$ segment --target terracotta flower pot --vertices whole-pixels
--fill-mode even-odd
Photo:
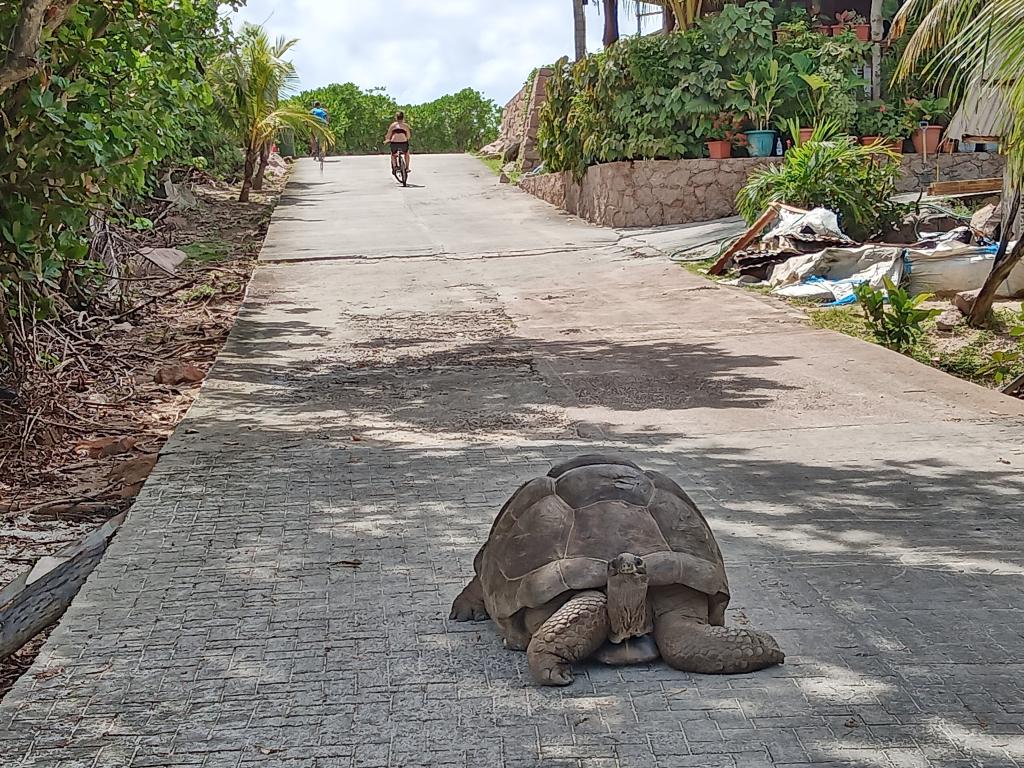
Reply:
[[[837,24],[831,26],[831,32],[832,36],[840,36],[845,30],[847,28],[845,24]]]
[[[731,157],[732,151],[732,147],[731,142],[723,140],[707,141],[706,143],[710,159],[726,159]]]
[[[903,154],[904,140],[902,139],[893,139],[889,141],[888,140],[887,145],[891,151],[897,154]]]
[[[860,138],[860,143],[865,146],[869,146],[873,144],[877,143],[881,141],[881,136],[864,136]]]
[[[860,41],[867,42],[871,41],[871,28],[869,24],[857,24],[852,27],[857,37]]]
[[[799,128],[799,139],[801,143],[807,142],[812,139],[814,132],[815,128]]]
[[[832,36],[832,28],[827,25],[819,25],[814,27],[813,26],[813,30],[818,33],[825,36]]]
[[[935,154],[939,148],[942,131],[942,126],[929,125],[923,131],[919,129],[915,131],[911,138],[916,152],[923,154]]]

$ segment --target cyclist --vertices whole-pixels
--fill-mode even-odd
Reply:
[[[313,108],[310,113],[318,120],[326,126],[330,124],[330,117],[328,111],[323,108],[320,101],[314,101]],[[313,133],[312,137],[313,153],[313,157],[319,157],[320,153],[319,141],[317,136]]]
[[[398,153],[404,154],[406,172],[410,171],[410,162],[409,143],[411,136],[411,128],[405,121],[405,111],[400,111],[395,114],[395,119],[388,128],[385,139],[385,144],[390,144],[392,173],[396,173]]]

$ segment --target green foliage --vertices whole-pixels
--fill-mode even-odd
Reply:
[[[921,294],[912,298],[906,290],[894,284],[887,275],[884,279],[885,291],[878,290],[866,283],[855,287],[855,294],[873,334],[878,343],[901,353],[907,353],[924,334],[923,323],[941,313],[936,309],[922,309],[920,305],[931,299],[931,294]]]
[[[860,136],[876,136],[886,140],[897,140],[907,138],[911,132],[906,114],[893,105],[882,100],[862,103],[859,107],[856,124],[857,131]]]
[[[720,14],[704,17],[688,30],[665,35],[621,39],[616,45],[572,65],[563,58],[548,81],[548,99],[542,110],[538,149],[547,170],[571,170],[579,177],[590,164],[620,160],[692,157],[702,156],[704,142],[713,136],[717,116],[723,112],[745,112],[751,107],[745,93],[729,88],[727,84],[769,60],[773,49],[772,10],[766,2],[751,2],[744,6],[727,4]]]
[[[721,135],[721,113],[746,114],[752,126],[769,128],[780,119],[798,114],[798,97],[808,93],[807,83],[798,76],[794,54],[801,54],[804,74],[812,75],[829,66],[835,70],[829,76],[842,83],[824,104],[830,116],[852,123],[855,107],[852,93],[858,81],[851,74],[840,79],[838,72],[853,70],[871,48],[850,35],[830,39],[812,31],[806,20],[786,11],[788,39],[776,46],[772,37],[775,13],[769,4],[758,0],[744,4],[726,3],[720,12],[700,18],[693,27],[672,34],[620,39],[615,46],[573,64],[564,59],[554,67],[541,117],[538,148],[547,171],[571,170],[578,178],[592,164],[625,160],[702,157],[705,142]]]
[[[751,224],[773,201],[805,208],[824,207],[835,211],[844,230],[855,240],[863,240],[891,230],[902,217],[902,207],[892,201],[900,171],[899,158],[887,148],[877,146],[865,147],[845,139],[827,141],[812,140],[790,149],[782,163],[761,168],[752,173],[747,183],[737,196],[737,207],[742,216]]]
[[[184,163],[210,149],[221,138],[211,117],[211,96],[201,68],[227,46],[227,27],[213,0],[132,0],[81,0],[71,6],[62,25],[44,32],[38,56],[41,71],[0,95],[4,126],[0,147],[0,321],[23,315],[44,317],[63,307],[80,308],[88,304],[95,286],[96,265],[89,260],[90,216],[145,191],[159,166]],[[0,40],[11,40],[20,3],[0,3]]]
[[[396,112],[403,109],[413,132],[412,143],[415,152],[426,153],[466,152],[484,145],[496,138],[500,120],[500,108],[477,92],[468,88],[420,105],[401,106],[380,87],[364,91],[352,83],[331,85],[302,93],[290,102],[298,108],[309,109],[314,101],[320,101],[330,114],[332,130],[336,141],[333,151],[344,154],[373,154],[385,151],[383,144],[384,135]],[[301,143],[297,150],[302,151]]]

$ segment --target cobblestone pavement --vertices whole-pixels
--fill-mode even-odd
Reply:
[[[1024,766],[1024,539],[1021,503],[1024,423],[1019,405],[855,340],[810,329],[786,309],[736,290],[709,285],[661,259],[629,253],[611,232],[589,228],[495,182],[470,158],[418,158],[407,191],[390,185],[379,157],[301,166],[275,220],[242,316],[197,405],[172,440],[118,538],[30,671],[0,705],[0,764],[18,768],[440,766],[734,767],[793,766]],[[447,622],[448,605],[471,574],[471,560],[500,504],[517,485],[562,458],[592,449],[615,450],[677,478],[701,503],[722,545],[735,595],[727,621],[773,632],[789,654],[785,666],[735,678],[686,675],[659,664],[621,669],[586,666],[569,689],[540,689],[529,684],[523,655],[503,650],[492,625]]]

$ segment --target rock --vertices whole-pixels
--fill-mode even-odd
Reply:
[[[510,183],[511,181],[510,177],[504,172],[502,172],[499,177],[499,183],[506,184]]]
[[[141,260],[135,271],[136,276],[144,277],[157,276],[176,276],[176,267],[186,259],[187,255],[182,250],[171,248],[145,248],[140,251]]]
[[[516,160],[519,155],[519,151],[521,146],[521,142],[515,142],[507,147],[502,154],[502,158],[504,162],[510,162]]]
[[[963,319],[963,315],[959,309],[955,308],[949,308],[941,313],[936,320],[936,326],[939,331],[952,331],[955,327],[961,323]]]
[[[994,239],[1001,223],[1001,205],[991,204],[985,206],[977,211],[972,217],[970,223],[971,229],[981,233],[987,237]]]
[[[957,293],[954,299],[954,304],[959,311],[965,316],[969,315],[980,292],[980,288],[974,290],[964,291]]]
[[[182,383],[197,383],[202,381],[205,377],[205,373],[200,369],[193,365],[187,364],[180,364],[161,368],[155,375],[154,380],[157,384],[168,385],[174,385]]]
[[[505,164],[502,168],[502,172],[510,175],[517,170],[517,163],[514,161]]]

